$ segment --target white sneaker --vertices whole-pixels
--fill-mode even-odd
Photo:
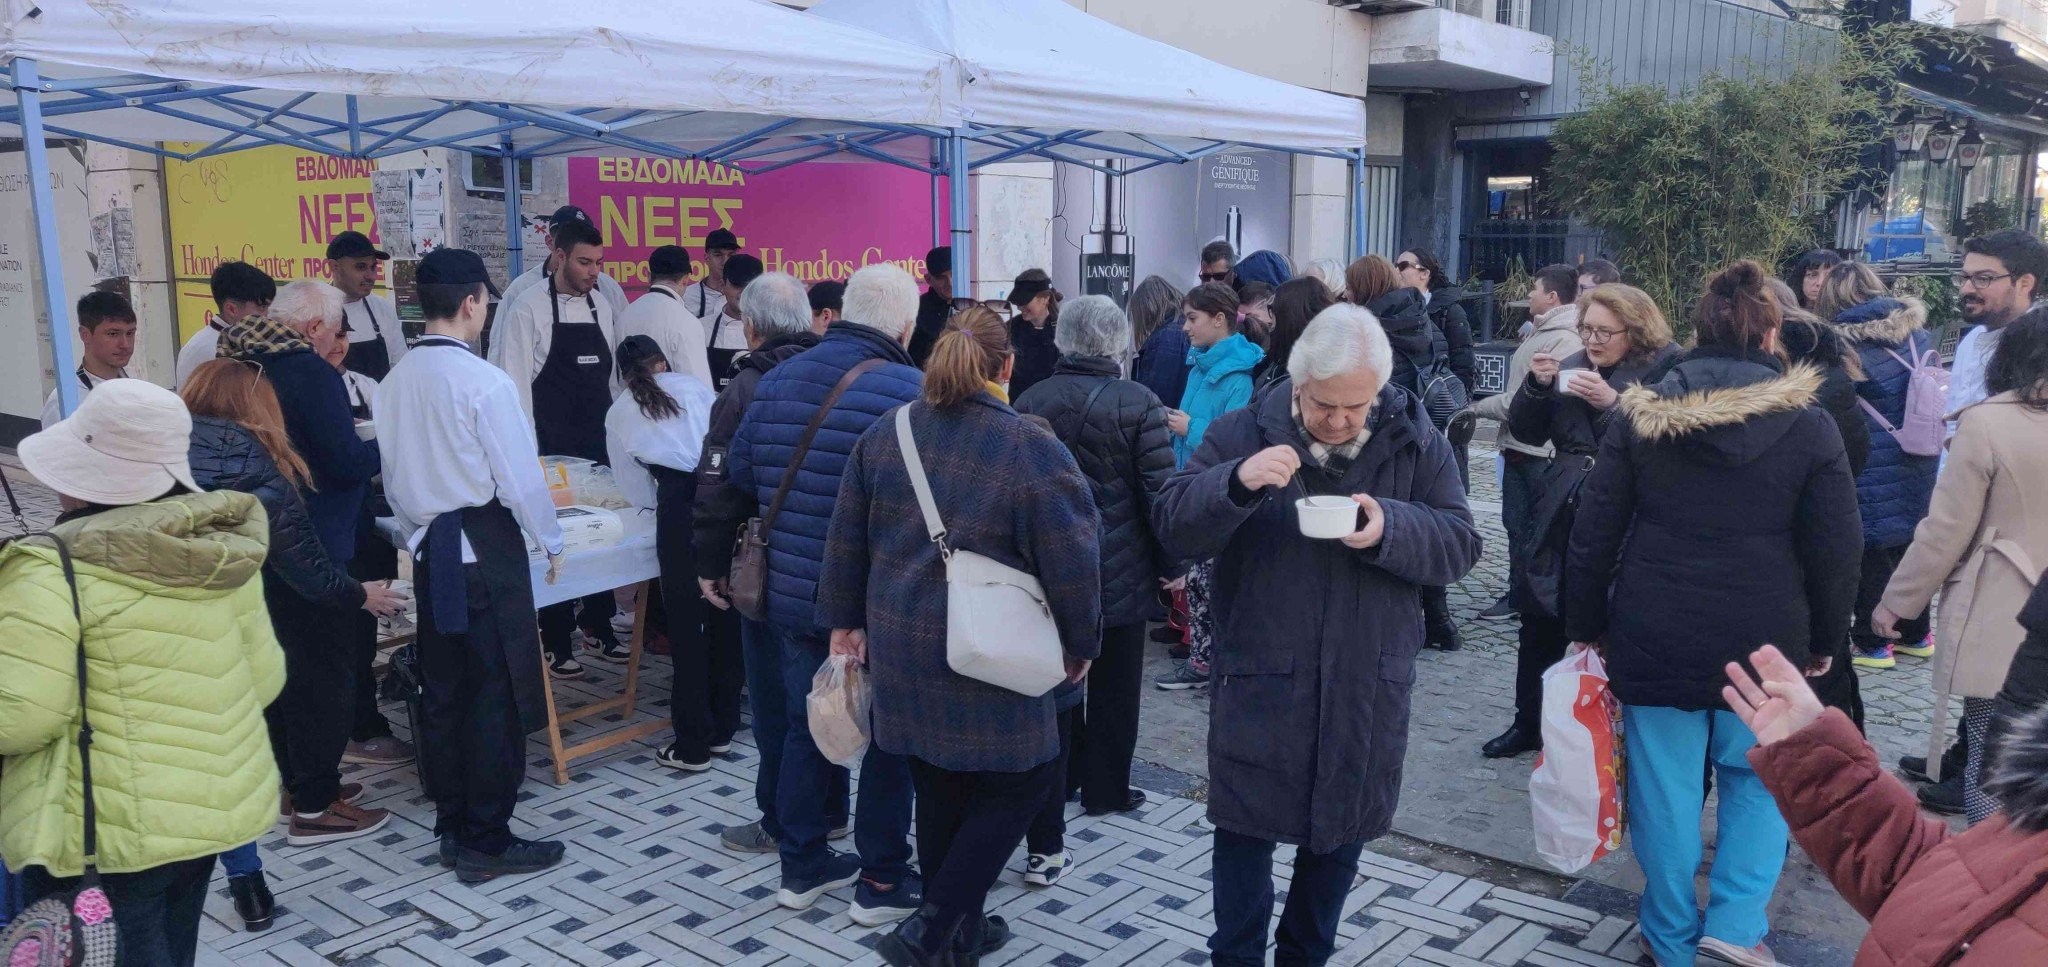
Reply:
[[[1024,876],[1026,886],[1043,887],[1050,887],[1065,877],[1072,867],[1071,852],[1063,851],[1057,854],[1029,854],[1027,858],[1027,867]]]
[[[617,636],[622,640],[629,639],[634,627],[633,614],[623,611],[614,615],[610,620],[610,625]]]
[[[1762,943],[1750,948],[1739,947],[1729,942],[1710,937],[1703,937],[1699,944],[1698,953],[1708,959],[1741,967],[1777,967],[1778,963],[1772,951]]]

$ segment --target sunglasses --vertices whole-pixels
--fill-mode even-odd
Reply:
[[[1408,261],[1400,261],[1395,263],[1397,269],[1402,270],[1419,270],[1421,267],[1419,263]]]
[[[990,299],[986,300],[969,297],[961,297],[952,299],[952,311],[956,313],[978,306],[984,307],[1001,315],[1007,314],[1011,307],[1008,301],[1003,299]]]
[[[1226,269],[1226,271],[1213,273],[1209,272],[1204,272],[1198,273],[1198,278],[1203,282],[1222,282],[1228,280],[1232,273]]]

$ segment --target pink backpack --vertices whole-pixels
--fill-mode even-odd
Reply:
[[[1929,349],[1916,360],[1910,361],[1888,348],[1880,348],[1907,369],[1908,381],[1903,417],[1900,426],[1895,426],[1866,399],[1859,396],[1858,402],[1879,427],[1891,434],[1905,453],[1914,456],[1939,456],[1946,439],[1950,373],[1941,367],[1937,350]]]

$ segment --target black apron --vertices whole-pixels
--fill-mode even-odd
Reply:
[[[483,506],[463,508],[436,516],[420,545],[415,574],[420,603],[422,636],[466,635],[473,647],[496,649],[497,656],[480,655],[472,660],[485,669],[502,667],[509,676],[522,734],[534,732],[546,724],[545,683],[542,679],[529,558],[521,529],[510,511],[494,499]],[[466,535],[478,561],[468,566],[461,563],[460,542]]]
[[[746,347],[732,348],[715,348],[716,337],[723,324],[723,313],[722,308],[719,317],[711,321],[711,332],[706,345],[707,360],[714,380],[713,390],[721,392],[733,380],[735,362],[750,351]]]
[[[380,382],[388,376],[391,366],[388,348],[382,337],[381,323],[376,317],[371,299],[365,298],[362,304],[372,326],[373,338],[360,342],[351,342],[343,363],[348,370],[362,374]],[[350,331],[351,327],[344,323],[344,332]]]
[[[532,396],[539,453],[546,456],[572,456],[607,464],[604,421],[612,401],[610,386],[613,358],[600,323],[597,302],[591,293],[584,295],[594,321],[588,324],[562,322],[553,276],[547,282],[552,321],[550,351],[539,374],[532,381]]]

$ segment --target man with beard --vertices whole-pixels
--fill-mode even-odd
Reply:
[[[1956,347],[1950,387],[1949,413],[1955,413],[1986,398],[1985,370],[1997,346],[2000,330],[2023,313],[2043,294],[2039,285],[2048,275],[2048,245],[2026,231],[2010,229],[1967,240],[1964,244],[1964,262],[1957,279],[1963,318],[1973,326]],[[1953,435],[1956,425],[1952,419],[1948,430]]]

